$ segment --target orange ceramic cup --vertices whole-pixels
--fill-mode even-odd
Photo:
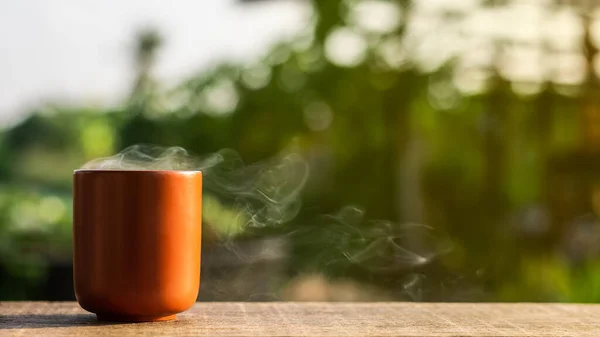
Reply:
[[[73,227],[74,249],[74,284],[77,301],[85,310],[95,313],[100,320],[128,321],[132,322],[170,320],[175,318],[175,314],[189,309],[196,300],[200,283],[202,174],[198,171],[130,171],[108,170],[77,170],[74,174],[74,218]]]

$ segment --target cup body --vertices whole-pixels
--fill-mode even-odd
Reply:
[[[79,170],[74,172],[73,220],[74,262],[74,283],[77,302],[86,310],[97,314],[98,319],[124,321],[152,321],[175,319],[175,314],[186,310],[194,304],[199,290],[201,247],[201,218],[202,176],[200,171],[129,171],[107,170]]]

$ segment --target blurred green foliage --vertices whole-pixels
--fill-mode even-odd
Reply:
[[[314,1],[314,20],[299,36],[273,46],[262,59],[250,64],[225,63],[198,74],[193,74],[174,88],[166,88],[150,74],[162,38],[154,32],[141,33],[135,54],[138,75],[129,99],[117,108],[45,106],[0,135],[0,263],[6,275],[0,278],[0,298],[26,299],[44,278],[45,268],[55,259],[69,259],[71,240],[71,172],[89,160],[112,154],[130,145],[144,143],[183,147],[198,155],[233,148],[249,163],[286,151],[303,153],[313,171],[303,196],[304,206],[296,220],[279,227],[241,231],[240,220],[227,204],[209,195],[205,200],[205,218],[217,236],[230,240],[244,236],[287,235],[293,251],[290,268],[293,273],[320,271],[332,277],[347,277],[388,290],[397,299],[404,299],[416,273],[427,278],[422,284],[425,300],[558,301],[600,302],[600,256],[594,248],[600,241],[577,241],[578,234],[593,239],[600,231],[596,217],[595,186],[600,177],[595,170],[595,155],[600,149],[583,136],[597,124],[586,122],[585,113],[600,107],[588,98],[598,94],[594,79],[573,86],[512,81],[493,67],[488,70],[484,90],[461,91],[455,80],[458,57],[449,58],[436,67],[426,67],[400,43],[409,37],[407,22],[414,10],[410,1],[388,2],[400,12],[399,23],[384,31],[363,30],[354,24],[349,13],[366,1]],[[397,251],[414,241],[396,243],[408,224],[417,222],[436,228],[435,253],[423,263],[401,263],[408,255]],[[364,55],[354,62],[327,55],[331,36],[354,31],[365,45]],[[441,11],[438,25],[449,25],[467,13]],[[357,205],[367,213],[348,211],[347,205]],[[583,224],[576,220],[585,213],[594,215]],[[452,250],[436,246],[440,242],[452,241]],[[468,289],[479,289],[478,295],[464,295]],[[504,3],[486,2],[485,6],[501,7]],[[515,90],[529,85],[540,90]],[[584,253],[572,253],[573,244]],[[377,251],[364,250],[376,243]]]

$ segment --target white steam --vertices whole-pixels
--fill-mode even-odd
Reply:
[[[187,151],[180,147],[170,147],[166,148],[148,145],[134,145],[125,149],[119,153],[110,157],[95,159],[83,165],[81,169],[98,170],[196,170],[202,167],[197,159],[189,155]]]
[[[433,228],[425,225],[412,223],[398,224],[385,220],[368,220],[364,219],[365,212],[360,208],[352,206],[346,206],[338,214],[327,217],[331,220],[329,236],[337,238],[342,256],[353,264],[358,265],[374,272],[387,272],[409,270],[426,265],[438,257],[452,251],[452,243]]]

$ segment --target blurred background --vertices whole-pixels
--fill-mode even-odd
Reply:
[[[205,196],[202,279],[199,300],[428,301],[531,301],[600,302],[600,57],[600,2],[593,0],[437,0],[417,1],[357,0],[241,0],[92,2],[80,1],[47,2],[30,0],[16,2],[0,1],[0,177],[0,300],[73,300],[71,254],[71,172],[91,159],[112,155],[131,145],[142,143],[183,147],[200,156],[231,147],[249,164],[290,150],[304,156],[312,171],[302,195],[303,206],[295,220],[276,226],[234,228],[236,207],[209,193]]]

